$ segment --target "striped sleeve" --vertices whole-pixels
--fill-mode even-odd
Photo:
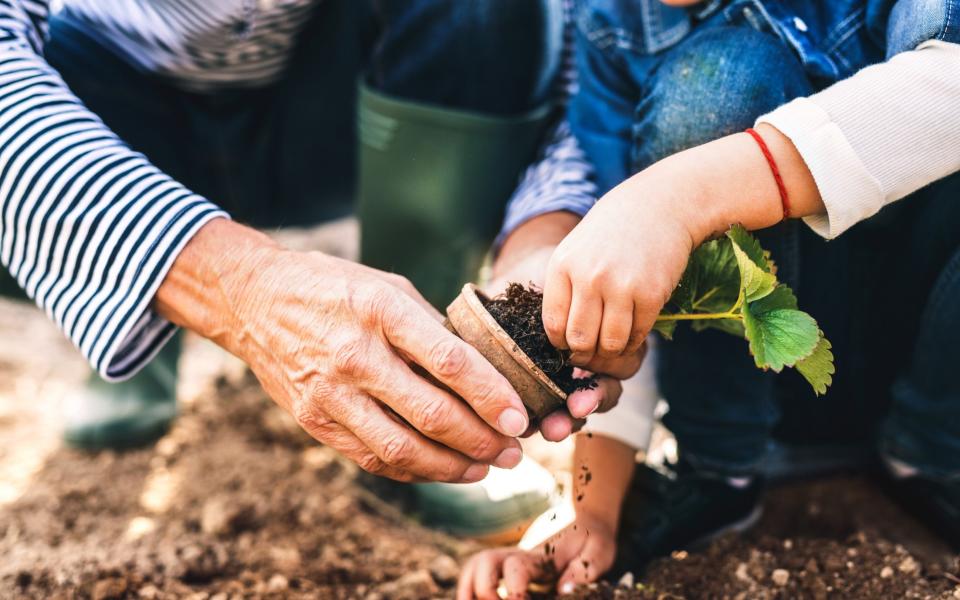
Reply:
[[[563,36],[561,69],[558,74],[555,91],[556,102],[561,109],[561,113],[542,146],[538,158],[522,175],[520,183],[508,203],[503,225],[494,245],[496,251],[508,235],[525,222],[539,215],[559,211],[571,212],[581,216],[585,215],[596,202],[598,190],[593,179],[593,168],[573,134],[565,117],[567,100],[577,92],[577,83],[572,22],[573,4],[571,0],[565,0],[563,4],[565,23]]]
[[[105,379],[116,381],[130,376],[148,361],[173,334],[175,327],[151,310],[151,300],[176,257],[195,232],[211,219],[227,216],[218,207],[179,184],[153,166],[142,154],[132,151],[74,96],[56,72],[41,57],[48,3],[35,0],[0,0],[0,260],[30,297],[41,307]]]

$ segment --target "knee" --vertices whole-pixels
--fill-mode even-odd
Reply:
[[[752,126],[756,118],[795,97],[810,93],[810,86],[799,60],[776,37],[745,27],[720,27],[703,30],[669,52],[654,75],[651,90],[638,105],[635,129],[636,167],[641,169],[666,156]]]

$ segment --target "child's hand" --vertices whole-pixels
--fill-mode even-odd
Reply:
[[[591,371],[604,372],[596,363],[636,352],[681,278],[692,250],[712,235],[738,222],[750,231],[777,224],[784,216],[780,194],[768,164],[753,138],[740,132],[673,155],[640,172],[610,191],[559,245],[548,267],[544,291],[544,326],[552,344],[575,351],[573,361]],[[802,217],[825,212],[817,186],[799,153],[786,135],[763,123],[757,127],[777,163],[790,199],[790,217]]]
[[[572,362],[589,370],[602,370],[601,364],[637,352],[682,275],[695,244],[694,236],[685,218],[688,212],[674,206],[675,196],[656,189],[657,178],[649,178],[651,185],[643,188],[643,197],[638,197],[635,180],[630,180],[608,193],[558,246],[549,263],[544,289],[543,320],[549,339],[557,347],[570,349]]]
[[[581,513],[576,521],[533,550],[525,551],[514,548],[503,548],[484,551],[477,554],[468,561],[462,570],[457,589],[457,600],[498,600],[497,589],[502,579],[509,598],[528,598],[528,586],[532,583],[546,583],[552,585],[557,574],[556,589],[562,593],[570,592],[576,585],[595,581],[612,566],[616,552],[615,531],[601,518]]]

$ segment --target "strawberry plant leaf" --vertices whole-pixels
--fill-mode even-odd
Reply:
[[[766,297],[746,305],[742,310],[744,330],[757,366],[764,369],[771,369],[778,373],[786,366],[793,366],[799,361],[811,355],[819,341],[820,331],[815,320],[808,314],[796,309],[796,300],[791,291],[786,286],[780,285]]]
[[[672,339],[677,323],[676,321],[657,321],[654,326],[653,329],[662,335],[665,339],[670,340]]]
[[[747,339],[750,350],[758,367],[779,372],[785,367],[796,367],[817,394],[823,394],[832,382],[834,370],[831,347],[813,318],[798,308],[797,300],[791,289],[777,281],[775,264],[756,239],[738,224],[729,230],[724,237],[704,243],[694,251],[678,286],[653,328],[666,338],[671,339],[679,321],[689,321],[695,331],[715,329]]]
[[[705,319],[701,320],[695,320],[690,323],[693,330],[699,332],[708,329],[715,329],[740,337],[745,337],[743,321],[735,319]]]
[[[728,311],[733,307],[738,298],[741,278],[737,261],[730,240],[719,239],[706,242],[694,251],[678,286],[674,292],[668,305],[669,312],[678,313],[714,313]]]
[[[753,236],[741,225],[737,224],[732,226],[726,233],[726,237],[729,239],[739,248],[762,270],[769,273],[774,272],[773,263],[769,260],[770,253],[764,250],[757,239]]]
[[[798,371],[811,385],[817,395],[823,395],[832,383],[832,376],[835,372],[833,361],[832,346],[821,331],[819,335],[819,340],[813,352],[807,357],[797,362],[795,366]]]
[[[736,225],[727,232],[727,237],[730,241],[739,267],[743,292],[745,301],[750,302],[764,297],[772,292],[777,283],[776,277],[770,270],[771,264],[768,260],[768,254],[762,249],[757,240],[746,231],[742,226]]]

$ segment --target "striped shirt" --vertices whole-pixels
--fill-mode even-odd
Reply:
[[[151,300],[181,249],[204,224],[226,213],[157,169],[141,154],[130,149],[73,95],[56,72],[41,57],[49,6],[45,0],[0,0],[0,260],[22,287],[69,338],[105,379],[122,380],[140,369],[172,335],[176,327],[152,311]],[[62,0],[63,9],[113,51],[138,68],[163,75],[188,89],[215,89],[222,86],[261,86],[271,83],[285,70],[294,39],[320,0]],[[531,217],[554,209],[585,213],[594,201],[587,162],[561,119],[536,163],[529,168],[509,205],[505,233]]]

